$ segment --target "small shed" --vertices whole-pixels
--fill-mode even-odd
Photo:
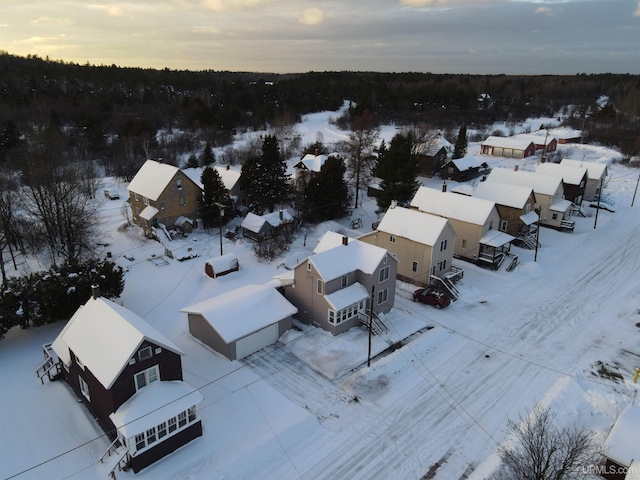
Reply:
[[[231,360],[237,360],[245,357],[275,343],[292,325],[291,317],[299,311],[275,289],[273,285],[247,285],[182,309],[187,314],[189,330],[194,337]]]
[[[237,257],[233,254],[227,254],[208,259],[205,263],[205,273],[212,278],[216,278],[239,270],[239,263]]]

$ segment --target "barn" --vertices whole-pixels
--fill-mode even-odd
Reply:
[[[205,273],[212,278],[216,278],[239,270],[239,263],[237,257],[233,254],[227,254],[208,259],[205,263]]]
[[[292,316],[297,313],[297,308],[287,301],[271,284],[266,285],[247,285],[182,309],[187,314],[189,330],[194,337],[231,360],[238,360],[276,342],[292,325]]]

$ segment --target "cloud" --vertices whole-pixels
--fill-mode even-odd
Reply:
[[[535,10],[535,14],[541,14],[549,16],[555,16],[556,14],[554,10],[548,7],[539,7]]]
[[[481,2],[470,0],[400,0],[400,4],[413,7],[440,7],[452,5],[457,4],[463,4],[476,5]]]
[[[215,11],[222,11],[241,10],[247,8],[255,7],[265,2],[262,0],[202,0],[201,4],[206,8]]]
[[[194,33],[201,34],[219,34],[220,30],[216,27],[207,27],[201,26],[199,27],[194,27],[190,30]]]
[[[638,5],[636,11],[634,12],[634,16],[636,16],[640,17],[640,1],[638,1]]]
[[[60,26],[68,26],[74,24],[71,20],[64,18],[54,18],[46,16],[41,16],[37,18],[30,21],[33,24],[53,25]]]
[[[323,11],[317,8],[313,7],[305,9],[301,16],[298,19],[300,23],[307,25],[315,25],[320,23],[324,19],[324,15]]]

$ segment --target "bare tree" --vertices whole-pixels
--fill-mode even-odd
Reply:
[[[380,134],[380,130],[375,125],[373,115],[368,109],[361,115],[353,118],[351,125],[351,132],[348,140],[344,141],[341,146],[346,155],[347,165],[347,172],[355,186],[355,208],[359,207],[360,190],[364,190],[371,180],[372,176],[372,168],[375,160],[374,153],[374,148]]]
[[[509,420],[507,424],[514,444],[510,447],[502,446],[499,450],[502,465],[494,478],[498,480],[553,480],[589,478],[590,472],[589,466],[599,460],[600,451],[594,440],[592,431],[574,426],[568,428],[555,425],[556,416],[548,408],[537,404],[528,415],[519,417],[518,422]]]

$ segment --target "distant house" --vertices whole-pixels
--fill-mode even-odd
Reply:
[[[487,163],[473,156],[467,156],[459,159],[454,159],[444,164],[442,168],[443,172],[443,177],[459,182],[463,182],[468,181],[489,173],[490,169]]]
[[[213,169],[216,170],[220,177],[228,194],[233,202],[233,207],[243,206],[247,206],[247,196],[245,191],[241,186],[239,181],[241,173],[239,169],[233,168],[229,165],[223,166],[212,166]],[[196,184],[202,189],[201,176],[204,169],[202,168],[191,168],[183,170],[186,175]]]
[[[563,180],[564,198],[576,205],[581,205],[585,192],[588,179],[588,173],[586,167],[576,167],[552,163],[540,163],[536,170],[536,174],[554,176]]]
[[[630,468],[633,464],[640,468],[640,444],[639,440],[640,430],[640,406],[630,405],[620,415],[614,424],[603,446],[604,454],[606,461],[603,477],[609,480],[624,480],[633,478],[637,478],[638,471],[633,472]]]
[[[588,177],[584,193],[584,199],[588,201],[593,201],[597,199],[600,189],[608,175],[608,168],[607,164],[594,162],[587,162],[580,160],[562,159],[559,165],[580,168],[586,168]]]
[[[481,145],[481,153],[486,155],[510,158],[521,159],[534,155],[537,149],[536,144],[530,139],[520,139],[509,137],[505,137],[489,136]]]
[[[578,143],[582,141],[582,131],[573,129],[568,127],[558,127],[556,128],[552,128],[548,130],[548,133],[558,140],[558,144]],[[545,135],[547,130],[541,130],[533,134],[540,135]]]
[[[376,230],[358,238],[358,240],[383,248],[392,253],[398,260],[397,279],[420,285],[428,285],[433,282],[431,277],[439,278],[451,271],[456,234],[450,222],[445,218],[414,210],[395,206],[388,209],[379,224]]]
[[[411,208],[448,219],[455,231],[456,235],[454,251],[454,256],[483,265],[489,265],[494,268],[498,267],[508,252],[514,237],[498,230],[500,219],[498,211],[494,202],[474,197],[439,190],[426,187],[420,187],[411,202]]]
[[[554,137],[550,135],[545,131],[539,131],[538,133],[530,134],[517,134],[510,138],[527,141],[532,141],[536,147],[536,151],[542,152],[545,154],[550,153],[556,151],[558,143],[558,140]]]
[[[426,176],[431,177],[437,174],[441,173],[442,166],[446,163],[447,158],[453,153],[453,145],[442,136],[441,132],[438,132],[434,138],[422,146],[422,151],[419,155],[419,174]]]
[[[152,160],[147,160],[134,177],[127,188],[129,192],[129,203],[132,210],[133,222],[142,227],[146,235],[152,235],[155,228],[162,224],[171,228],[181,216],[193,220],[197,219],[202,193],[201,188],[182,171],[177,167]]]
[[[94,290],[94,296],[78,309],[52,344],[51,349],[59,362],[61,375],[110,438],[116,442],[119,451],[126,456],[135,473],[203,434],[196,407],[203,398],[199,392],[183,382],[181,360],[183,353],[177,346],[139,316],[112,301],[101,297]]]
[[[194,337],[231,360],[238,360],[258,351],[267,346],[275,343],[292,325],[291,317],[297,312],[297,308],[287,301],[272,285],[247,285],[182,309],[187,314],[189,331]]]
[[[242,236],[255,241],[259,241],[273,236],[287,230],[291,231],[294,227],[295,221],[289,212],[285,209],[260,216],[252,213],[248,213],[241,224]]]
[[[561,230],[572,231],[576,223],[571,219],[572,213],[572,203],[564,198],[564,186],[561,178],[547,175],[542,175],[532,172],[502,168],[494,168],[487,178],[487,182],[494,182],[529,187],[533,189],[536,201],[535,210],[539,210],[539,224]]]
[[[513,185],[497,182],[485,182],[478,183],[472,196],[494,202],[500,216],[499,230],[507,233],[515,237],[524,245],[530,248],[535,248],[535,239],[533,225],[538,223],[539,218],[535,210],[535,197],[532,187]]]
[[[305,187],[315,175],[321,171],[322,166],[326,163],[328,156],[326,155],[316,155],[308,153],[297,163],[293,166],[294,172],[292,178],[295,189],[301,189]]]
[[[386,313],[394,306],[397,265],[397,259],[385,249],[332,232],[326,232],[312,255],[298,263],[294,268],[294,282],[284,287],[285,297],[299,310],[296,318],[305,323],[316,325],[336,335],[344,332],[368,318],[367,312],[372,309],[374,314]],[[373,294],[373,306],[370,298]]]

